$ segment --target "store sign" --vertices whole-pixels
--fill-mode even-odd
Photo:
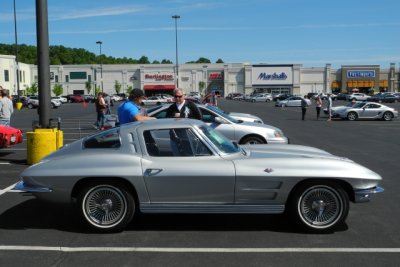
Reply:
[[[347,78],[375,78],[375,70],[348,70],[347,73]]]
[[[167,74],[161,74],[163,75],[157,74],[146,74],[145,77],[145,79],[160,80],[174,80],[174,79],[173,75]]]
[[[252,71],[252,85],[289,85],[293,83],[293,70],[291,66],[281,66],[276,65],[272,66],[253,66]]]
[[[222,80],[223,78],[223,73],[221,72],[211,72],[208,77],[210,77],[207,79],[212,80]]]
[[[260,73],[258,77],[258,80],[286,80],[288,77],[286,73],[285,72],[279,73],[273,72],[275,73],[270,73],[262,72],[264,73]]]

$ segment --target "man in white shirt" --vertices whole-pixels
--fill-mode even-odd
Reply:
[[[0,124],[5,125],[10,125],[10,122],[11,116],[14,110],[13,109],[13,104],[11,100],[8,95],[8,93],[6,89],[1,89],[0,96],[1,96],[0,103]]]

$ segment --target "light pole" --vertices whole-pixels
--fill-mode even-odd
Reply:
[[[96,44],[99,44],[100,54],[99,53],[100,60],[101,76],[101,91],[104,92],[103,85],[103,73],[102,60],[102,56],[101,58],[102,54],[101,48],[102,46],[102,41],[97,41]]]
[[[178,89],[179,85],[179,78],[178,55],[178,42],[177,25],[177,19],[181,18],[180,17],[179,15],[173,15],[172,18],[175,19],[175,24],[176,46],[176,86]]]
[[[14,18],[15,42],[15,47],[16,65],[16,71],[17,89],[17,94],[19,98],[20,96],[20,85],[19,72],[18,55],[18,48],[17,33],[17,29],[16,12],[16,0],[13,1],[14,7]],[[18,100],[19,102],[19,99]]]

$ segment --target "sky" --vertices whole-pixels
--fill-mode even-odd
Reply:
[[[317,0],[156,0],[71,0],[67,1],[55,0],[48,0],[49,39],[50,45],[61,45],[73,48],[83,48],[98,55],[100,48],[96,41],[102,41],[102,53],[108,56],[133,58],[138,59],[142,56],[148,57],[150,61],[168,59],[175,63],[175,21],[171,16],[180,15],[177,20],[178,40],[178,63],[183,63],[205,57],[214,62],[221,58],[225,63],[276,64],[302,64],[306,67],[322,67],[328,63],[339,69],[341,65],[368,64],[377,64],[386,69],[392,63],[400,64],[400,0],[369,1],[365,0],[337,0],[333,1]],[[18,44],[36,45],[36,0],[16,0]],[[0,43],[14,44],[15,40],[14,29],[13,0],[0,0]]]

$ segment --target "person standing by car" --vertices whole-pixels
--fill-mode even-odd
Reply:
[[[301,100],[302,117],[302,119],[304,122],[306,113],[308,105],[306,98],[307,100],[307,98],[306,94]]]
[[[108,115],[112,114],[111,113],[111,99],[110,95],[109,95],[105,93],[104,94],[104,99],[106,106],[106,110],[105,114]]]
[[[1,97],[0,102],[0,124],[5,125],[10,125],[10,122],[11,116],[14,110],[12,101],[9,97],[8,93],[6,89],[1,89],[0,94]]]
[[[103,130],[104,128],[104,117],[106,108],[106,104],[104,99],[103,97],[103,93],[101,92],[99,92],[97,97],[95,101],[96,110],[97,116],[97,120],[95,124],[95,128],[99,130]]]
[[[120,125],[131,122],[137,121],[141,121],[155,119],[154,117],[150,117],[145,115],[146,114],[144,109],[141,109],[142,102],[144,97],[144,94],[142,90],[138,89],[133,89],[130,93],[128,99],[118,107],[118,117],[119,123]]]
[[[328,115],[329,117],[327,121],[331,121],[332,113],[332,102],[331,93],[329,93],[327,94],[328,98],[328,105],[327,109],[328,111]]]
[[[322,105],[322,101],[319,95],[317,96],[316,96],[315,100],[316,106],[317,120],[319,120],[320,116],[320,112]]]
[[[197,106],[196,104],[191,101],[185,100],[185,95],[182,90],[178,88],[174,90],[173,95],[174,95],[175,103],[171,104],[169,108],[167,110],[166,117],[173,118],[190,118],[195,119],[202,120],[202,115],[200,110]]]

